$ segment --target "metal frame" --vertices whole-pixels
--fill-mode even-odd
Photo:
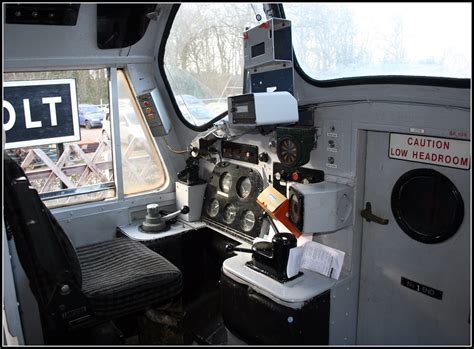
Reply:
[[[117,67],[113,67],[109,69],[109,85],[110,113],[112,130],[112,145],[113,149],[112,154],[113,160],[114,180],[116,184],[116,196],[118,200],[124,200],[124,187],[122,175],[122,159],[120,137],[120,130],[119,109],[118,94]]]
[[[102,191],[115,188],[115,182],[108,182],[94,185],[84,186],[77,188],[70,188],[62,190],[50,192],[43,193],[39,194],[40,198],[44,201],[45,200],[49,200],[86,194]]]

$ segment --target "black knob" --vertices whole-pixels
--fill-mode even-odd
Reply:
[[[182,205],[181,212],[182,214],[186,214],[189,213],[189,207],[184,205],[183,207]]]
[[[269,161],[269,157],[268,153],[264,152],[260,153],[258,157],[260,161],[264,162],[268,162]]]

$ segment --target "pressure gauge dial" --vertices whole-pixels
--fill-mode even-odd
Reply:
[[[224,222],[228,224],[231,224],[235,219],[237,211],[236,207],[232,204],[228,204],[224,209],[223,214]]]
[[[241,225],[242,229],[246,232],[248,232],[252,230],[255,224],[255,216],[253,212],[249,210],[246,210],[242,216]]]
[[[228,193],[230,190],[232,186],[232,175],[227,172],[223,174],[220,179],[220,188],[223,192]]]
[[[248,177],[244,177],[240,179],[237,185],[237,194],[242,198],[246,198],[250,195],[252,186],[250,179]]]
[[[213,199],[210,203],[208,207],[208,211],[207,211],[209,216],[212,217],[216,217],[219,211],[219,209],[220,205],[218,200],[217,199]]]

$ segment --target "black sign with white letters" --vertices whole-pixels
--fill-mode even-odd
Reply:
[[[5,149],[56,143],[69,142],[80,140],[80,134],[75,79],[58,79],[54,80],[14,81],[4,83],[3,112],[3,125],[6,136]]]
[[[415,291],[437,299],[442,300],[443,294],[443,292],[439,290],[433,288],[419,283],[408,279],[404,277],[401,277],[401,285],[411,289]]]

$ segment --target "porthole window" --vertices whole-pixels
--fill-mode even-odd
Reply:
[[[432,169],[415,169],[407,172],[400,177],[395,184],[392,191],[391,201],[392,211],[397,222],[403,231],[415,240],[425,243],[438,243],[446,240],[456,233],[463,220],[464,214],[464,204],[460,193],[456,187],[446,176]]]

